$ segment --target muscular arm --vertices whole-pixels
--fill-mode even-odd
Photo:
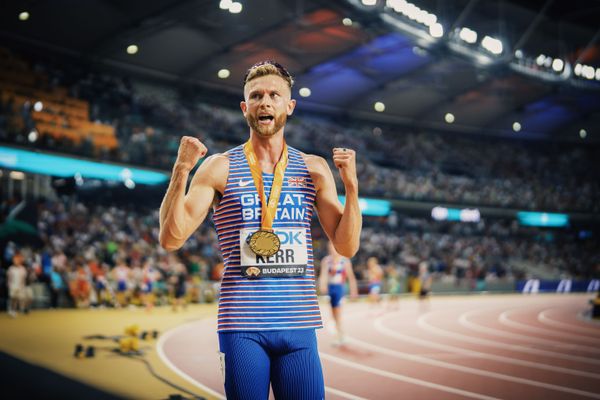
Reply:
[[[354,180],[345,181],[346,201],[344,206],[339,202],[333,175],[326,161],[322,157],[307,155],[305,157],[306,163],[316,188],[316,207],[320,222],[325,232],[339,254],[350,258],[355,255],[359,247],[360,234],[362,227],[362,217],[359,206],[358,197],[358,185],[354,171]]]
[[[218,192],[223,192],[228,172],[228,158],[220,153],[207,158],[197,170],[192,180],[187,195],[185,191],[189,171],[185,166],[181,166],[176,161],[169,186],[160,208],[160,244],[168,251],[179,249],[205,219]]]

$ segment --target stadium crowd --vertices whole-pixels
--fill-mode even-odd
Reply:
[[[168,254],[158,244],[158,209],[131,204],[106,205],[94,202],[83,202],[73,196],[37,202],[37,227],[43,245],[34,247],[24,242],[8,244],[4,251],[0,276],[5,281],[8,267],[22,263],[27,271],[26,285],[36,282],[46,284],[50,307],[67,306],[87,307],[103,305],[117,307],[136,305],[172,304],[175,308],[179,301],[212,301],[223,268],[215,234],[207,220],[176,254]],[[542,266],[550,277],[568,276],[581,279],[598,278],[600,263],[597,240],[579,240],[570,232],[523,227],[505,220],[474,223],[442,222],[393,214],[388,218],[366,218],[361,240],[361,249],[353,261],[358,281],[366,281],[367,258],[376,256],[386,268],[386,274],[406,278],[418,275],[419,265],[426,265],[435,281],[452,282],[474,282],[529,278],[528,265]],[[313,228],[316,266],[325,253],[326,243],[323,233],[316,224]],[[3,220],[15,202],[3,201]]]
[[[336,121],[324,117],[297,115],[289,122],[286,134],[289,144],[307,152],[328,156],[327,149],[338,146],[359,148],[359,178],[363,195],[400,199],[508,207],[534,210],[600,212],[600,179],[597,159],[590,148],[579,145],[537,143],[486,137],[457,137],[429,132],[416,132],[396,126],[387,126],[364,122]],[[96,148],[86,139],[77,145],[67,139],[56,139],[41,132],[38,141],[30,142],[28,135],[34,124],[30,117],[32,105],[26,104],[18,107],[9,100],[0,106],[0,140],[21,145],[170,170],[176,154],[180,137],[185,134],[200,137],[212,153],[224,151],[245,138],[247,126],[239,110],[202,103],[196,96],[178,93],[168,88],[133,82],[127,78],[90,71],[82,67],[72,66],[68,67],[37,63],[33,69],[48,76],[48,86],[66,86],[72,96],[87,100],[90,105],[90,119],[114,126],[120,147],[113,150]],[[8,122],[16,115],[25,121],[21,130],[16,129]]]

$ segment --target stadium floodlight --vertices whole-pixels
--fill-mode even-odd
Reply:
[[[498,55],[502,53],[503,49],[503,45],[501,40],[486,35],[483,39],[481,43],[482,47],[493,54]]]
[[[232,2],[232,3],[229,9],[229,12],[233,14],[237,14],[241,12],[243,8],[243,6],[241,3],[237,2]]]
[[[583,65],[581,72],[581,75],[585,78],[589,80],[590,80],[594,79],[595,75],[595,69],[591,66],[587,65]]]
[[[220,69],[217,74],[220,79],[226,79],[230,76],[230,72],[228,69],[222,68],[224,69]]]
[[[582,64],[577,63],[574,69],[574,73],[576,76],[580,76],[582,71]]]
[[[516,121],[515,121],[512,126],[514,132],[519,132],[521,129],[522,128],[520,123]]]
[[[34,142],[38,139],[38,133],[34,128],[33,131],[32,129],[28,135],[28,138],[29,142],[33,143]]]
[[[43,109],[43,103],[40,101],[36,101],[33,107],[34,111],[39,112],[41,112]]]
[[[300,96],[305,97],[309,97],[311,95],[311,91],[310,89],[306,87],[303,87],[299,89],[299,92]]]
[[[380,112],[386,111],[385,110],[385,104],[383,102],[379,102],[374,103],[374,107],[375,111]]]
[[[455,120],[455,116],[451,113],[447,112],[444,117],[445,121],[449,124],[452,124]]]
[[[552,69],[557,72],[560,72],[564,67],[564,62],[562,59],[558,58],[557,58],[553,60],[552,65]]]
[[[29,12],[25,11],[24,11],[19,14],[19,20],[24,21],[28,20],[30,16]]]
[[[596,71],[595,76],[596,80],[600,81],[600,67],[596,69]]]
[[[346,17],[346,18],[343,19],[342,22],[344,26],[352,26],[353,24],[353,23],[352,19]]]
[[[536,59],[536,64],[539,66],[543,66],[545,62],[546,58],[547,57],[543,54],[540,54]]]
[[[477,42],[477,32],[469,28],[465,27],[464,27],[460,30],[459,35],[459,37],[464,41],[470,44],[473,44]]]
[[[378,0],[361,0],[363,5],[368,6],[372,6],[376,5],[377,1]]]
[[[523,51],[519,49],[517,50],[516,50],[514,54],[516,59],[522,59],[523,57]]]
[[[429,28],[429,32],[432,37],[436,38],[440,38],[442,37],[444,32],[443,27],[441,24],[436,22],[436,23],[430,26]]]
[[[128,54],[132,55],[137,53],[139,49],[137,45],[133,44],[132,44],[128,46],[126,50]]]
[[[579,135],[581,139],[585,139],[587,136],[587,131],[584,129],[580,129],[579,134]]]
[[[233,2],[232,0],[221,0],[219,4],[219,7],[223,10],[229,10]]]

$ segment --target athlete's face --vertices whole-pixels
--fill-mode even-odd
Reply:
[[[287,116],[292,114],[296,104],[295,100],[291,99],[291,91],[286,81],[278,75],[266,75],[252,80],[245,85],[244,90],[245,101],[241,102],[240,106],[249,126],[254,133],[262,137],[270,137],[283,130],[287,120]]]

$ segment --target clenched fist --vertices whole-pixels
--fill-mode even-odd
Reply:
[[[354,150],[345,148],[333,148],[333,160],[335,165],[338,169],[343,183],[346,188],[352,187],[357,189],[358,185],[356,166],[356,154]]]
[[[175,165],[180,167],[187,171],[191,171],[196,165],[200,159],[206,155],[207,149],[201,141],[195,137],[183,136],[181,139],[176,162]]]

